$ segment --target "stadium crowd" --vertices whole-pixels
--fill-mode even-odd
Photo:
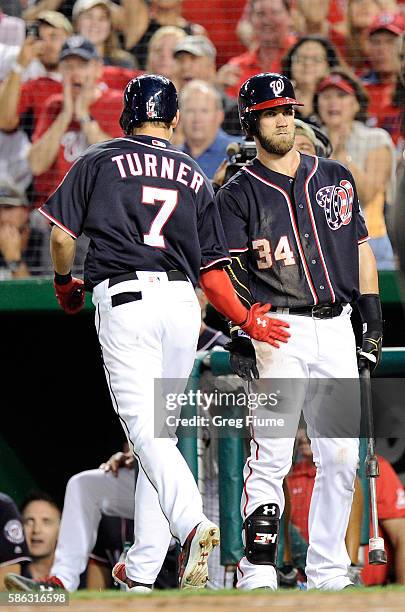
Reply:
[[[0,279],[50,273],[50,262],[46,247],[49,229],[34,213],[60,182],[67,170],[89,145],[121,135],[118,119],[122,108],[122,92],[129,79],[142,73],[160,73],[172,79],[178,88],[183,118],[175,134],[175,145],[193,156],[212,180],[219,164],[226,158],[226,145],[242,138],[237,111],[237,93],[244,80],[257,72],[270,71],[281,72],[293,80],[299,99],[306,105],[297,113],[300,119],[323,128],[333,144],[333,157],[349,167],[356,180],[379,268],[395,269],[395,260],[391,246],[393,226],[392,203],[395,195],[396,170],[404,150],[403,36],[405,28],[405,3],[400,0],[256,0],[208,0],[201,6],[191,0],[12,0],[0,2],[0,262]]]
[[[249,77],[260,72],[281,72],[293,81],[298,99],[304,103],[297,115],[305,124],[299,131],[301,146],[307,137],[306,122],[325,131],[333,147],[331,156],[348,167],[355,178],[378,266],[380,270],[396,268],[393,213],[398,168],[405,158],[405,0],[207,0],[203,3],[187,0],[0,0],[0,280],[52,273],[48,247],[50,228],[36,210],[54,190],[74,162],[89,145],[122,135],[119,125],[123,90],[130,79],[142,73],[161,73],[174,81],[179,92],[181,118],[173,143],[196,160],[211,180],[227,155],[228,144],[242,139],[237,107],[238,88]],[[38,493],[26,499],[20,514],[10,498],[0,493],[0,590],[4,588],[3,575],[9,571],[26,572],[37,580],[49,575],[57,548],[59,527],[73,520],[68,502],[63,515],[50,496]],[[133,482],[133,461],[125,451],[115,455],[100,469],[73,476],[67,488],[67,500],[75,487],[92,498],[97,514],[86,549],[78,562],[74,586],[111,587],[110,573],[104,568],[114,566],[129,537],[131,509],[104,517],[105,501],[97,487],[108,478],[109,483]],[[403,487],[383,462],[384,481],[380,485],[381,521],[395,557],[395,547],[401,550],[389,579],[405,583],[404,560],[405,532],[405,507]],[[292,508],[291,520],[306,541],[307,537],[306,516],[294,510],[294,499],[311,493],[315,468],[304,452],[289,479]],[[175,543],[171,544],[162,576],[161,588],[175,587]],[[366,570],[362,579],[368,584],[387,582],[388,574],[376,578]],[[382,489],[390,477],[397,493],[391,498]],[[83,239],[76,258],[80,270],[86,245]],[[306,152],[315,153],[314,144],[308,141]],[[82,481],[98,483],[93,488]]]

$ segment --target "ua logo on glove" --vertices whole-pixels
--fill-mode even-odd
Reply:
[[[257,317],[257,324],[262,326],[264,329],[267,325],[267,323],[266,319],[262,319],[259,317]]]

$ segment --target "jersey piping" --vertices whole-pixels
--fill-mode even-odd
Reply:
[[[308,211],[311,223],[315,238],[317,248],[330,292],[332,297],[332,302],[336,302],[336,297],[332,286],[327,268],[320,243],[313,213],[310,203],[309,192],[308,187],[310,181],[316,172],[318,165],[318,158],[315,156],[314,165],[312,169],[305,182],[304,188],[307,206]]]
[[[291,222],[299,252],[300,257],[303,265],[305,276],[314,300],[314,304],[317,304],[319,300],[312,281],[310,274],[303,252],[302,247],[294,217],[292,209],[292,204],[290,199],[287,193],[280,187],[255,174],[253,171],[245,167],[243,170],[251,175],[258,180],[280,192],[284,197],[287,203],[288,208]]]

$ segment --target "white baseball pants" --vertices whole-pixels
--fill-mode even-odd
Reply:
[[[355,342],[350,320],[351,309],[348,305],[340,316],[330,319],[315,319],[305,316],[273,314],[290,323],[291,338],[277,350],[266,343],[254,342],[257,356],[258,367],[261,379],[276,379],[289,378],[296,408],[294,436],[302,409],[308,425],[308,435],[310,439],[317,472],[309,514],[309,544],[306,569],[309,588],[339,590],[350,583],[347,572],[350,561],[345,545],[345,537],[352,501],[358,458],[358,437],[319,437],[313,426],[313,411],[322,410],[322,406],[312,406],[306,402],[305,381],[295,382],[299,379],[358,379]],[[282,484],[291,467],[294,437],[256,437],[253,430],[250,456],[244,468],[244,488],[241,503],[241,509],[243,521],[262,504],[277,503],[283,513],[284,503]],[[238,588],[252,589],[262,586],[277,588],[276,573],[272,566],[252,565],[244,556],[238,565]],[[337,420],[345,407],[339,404],[339,397],[335,397],[333,406]]]
[[[120,468],[116,478],[112,473],[106,473],[99,469],[88,470],[75,475],[68,482],[65,494],[64,504],[54,562],[52,567],[51,574],[56,576],[61,580],[68,591],[74,591],[79,587],[80,574],[85,571],[89,557],[96,543],[99,524],[103,514],[131,519],[134,515],[134,498],[136,471],[124,468]],[[159,540],[155,541],[153,532],[150,545],[154,544],[159,555],[161,546]]]
[[[183,544],[191,530],[205,518],[202,508],[202,500],[193,477],[173,438],[156,438],[154,432],[154,412],[155,406],[154,379],[188,379],[194,362],[200,325],[200,307],[191,283],[184,281],[170,281],[165,272],[137,272],[138,280],[128,280],[109,287],[108,279],[96,286],[93,292],[93,302],[96,308],[96,326],[103,357],[104,367],[113,405],[140,465],[140,469],[135,498],[135,541],[127,556],[126,571],[131,580],[148,584],[153,584],[166,554],[172,534]],[[161,558],[153,561],[145,551],[152,532],[161,543]],[[141,299],[113,307],[112,297],[126,292],[141,292]],[[184,391],[184,384],[175,390]]]

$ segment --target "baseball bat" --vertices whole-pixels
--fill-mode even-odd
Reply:
[[[363,359],[359,371],[360,379],[362,410],[365,417],[367,432],[367,453],[365,462],[366,470],[366,475],[369,481],[372,528],[372,536],[369,540],[369,546],[368,559],[370,565],[383,565],[387,563],[387,557],[384,544],[384,539],[379,537],[378,522],[378,515],[376,491],[376,480],[379,476],[379,470],[378,459],[375,452],[374,427],[373,420],[370,370],[369,366]]]

